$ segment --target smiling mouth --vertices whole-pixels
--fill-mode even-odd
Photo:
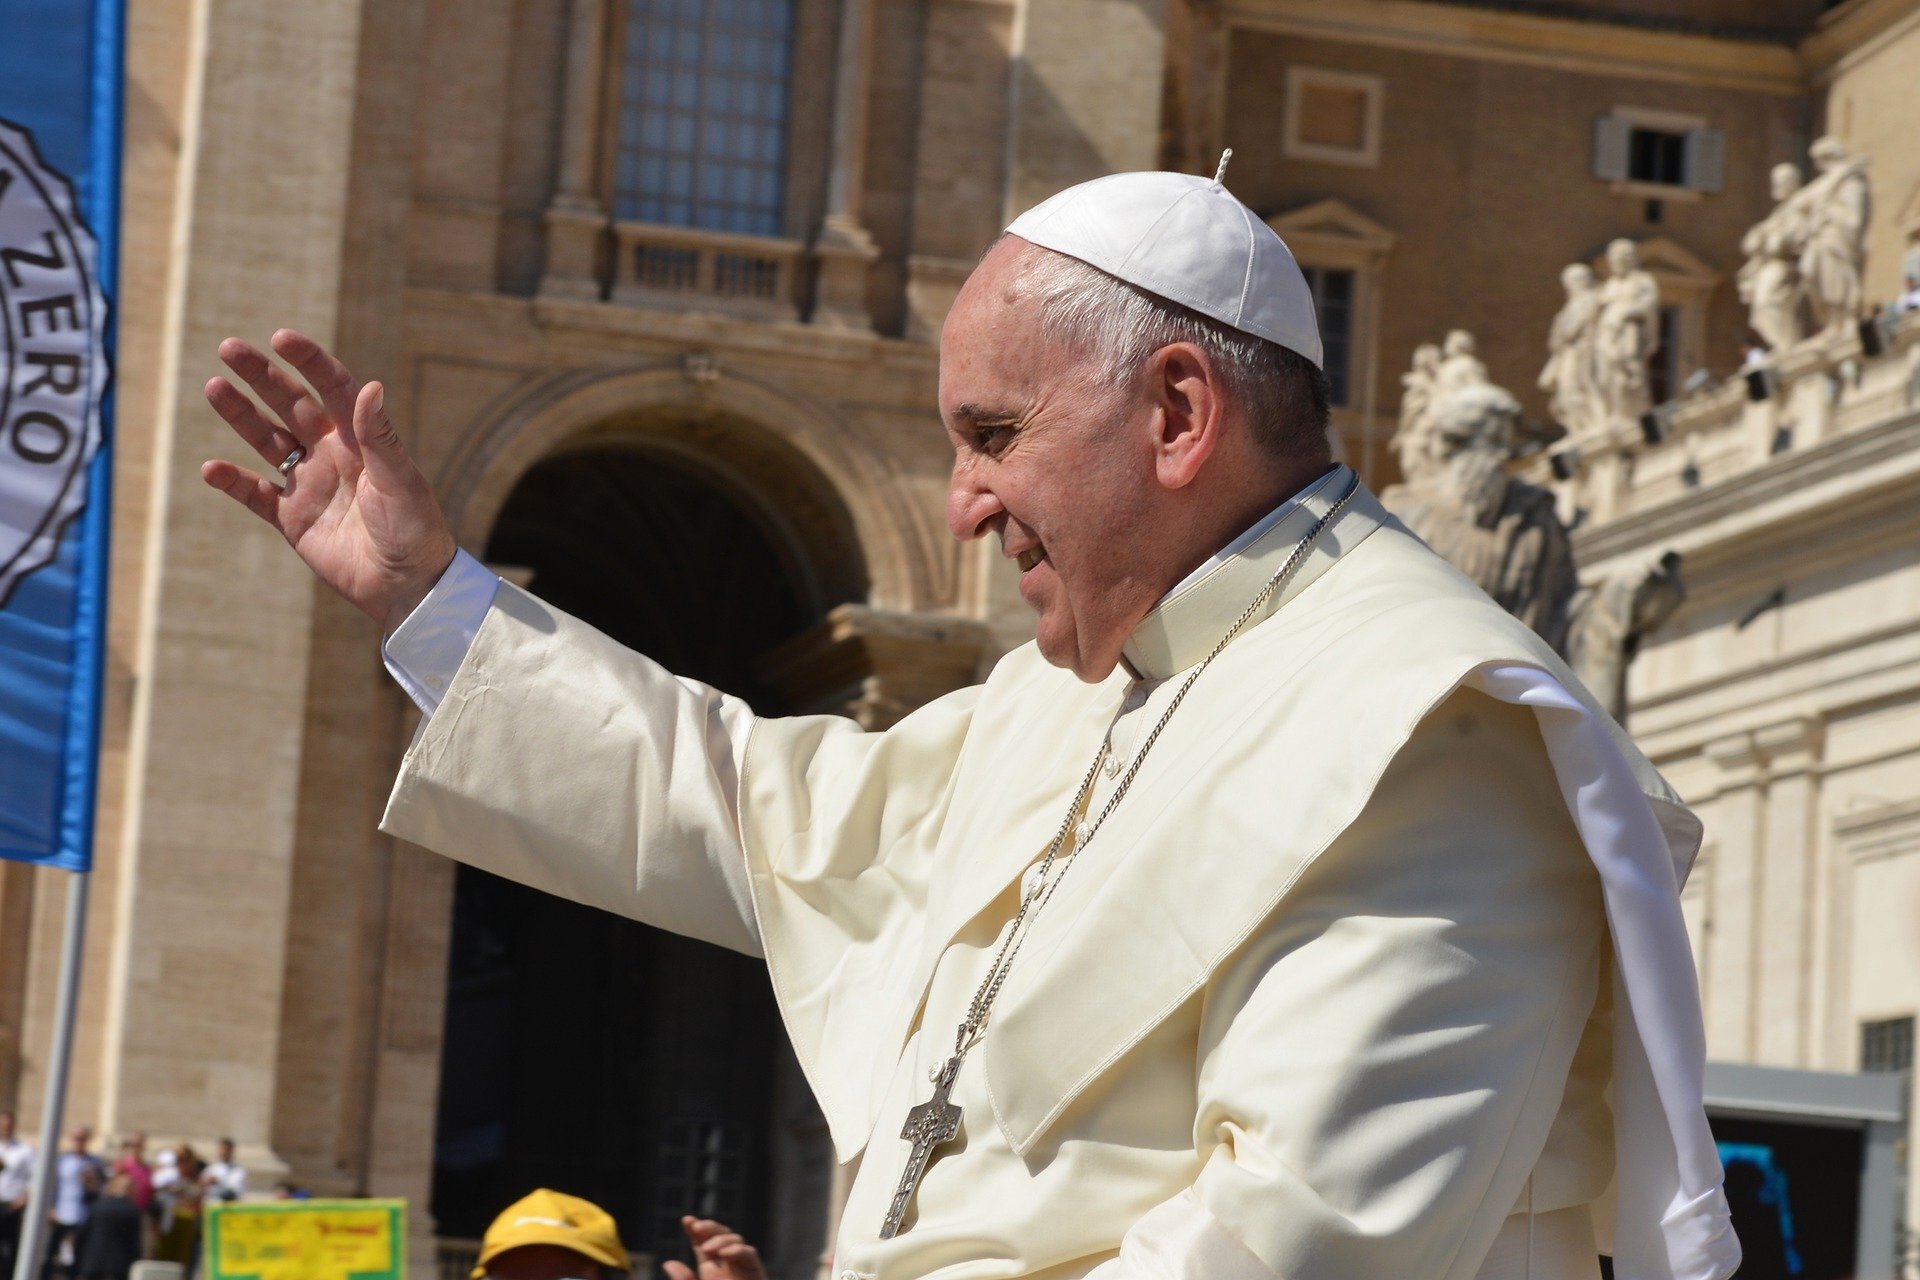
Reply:
[[[1022,572],[1030,570],[1041,562],[1047,556],[1044,546],[1036,546],[1020,553],[1017,562]]]

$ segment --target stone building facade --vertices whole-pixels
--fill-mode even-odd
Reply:
[[[647,1249],[663,1212],[695,1202],[742,1215],[785,1278],[816,1267],[835,1176],[751,963],[524,897],[374,831],[413,713],[381,669],[373,627],[314,589],[270,534],[198,482],[198,462],[229,447],[200,393],[220,337],[299,326],[390,387],[389,402],[467,547],[626,640],[777,710],[840,709],[876,726],[973,677],[1031,627],[993,549],[954,545],[944,526],[947,447],[934,410],[937,331],[961,279],[1010,215],[1069,183],[1120,168],[1208,170],[1231,145],[1230,186],[1283,233],[1311,274],[1338,362],[1340,447],[1382,484],[1400,374],[1417,344],[1470,328],[1495,380],[1531,398],[1561,268],[1629,235],[1663,285],[1666,389],[1734,363],[1745,323],[1731,286],[1741,232],[1767,212],[1766,170],[1829,130],[1875,160],[1868,296],[1886,299],[1920,227],[1920,0],[1601,0],[1515,4],[1380,0],[136,0],[131,15],[110,685],[96,873],[72,1112],[103,1127],[201,1143],[228,1132],[265,1180],[410,1199],[418,1271],[536,1180],[601,1195]],[[1729,391],[1689,400],[1666,444],[1594,453],[1570,484],[1608,492],[1578,536],[1596,566],[1666,541],[1685,549],[1695,596],[1635,671],[1633,728],[1709,819],[1713,847],[1690,889],[1717,1057],[1855,1069],[1861,1023],[1910,1018],[1920,1003],[1919,907],[1920,579],[1911,331],[1890,358],[1810,352],[1805,377],[1830,379],[1829,411],[1782,450]],[[62,896],[54,874],[0,868],[0,1103],[33,1115],[42,1088]],[[1779,584],[1780,605],[1744,619]]]

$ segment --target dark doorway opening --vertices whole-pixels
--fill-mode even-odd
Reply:
[[[538,1186],[591,1198],[615,1216],[630,1251],[686,1257],[676,1222],[683,1212],[720,1217],[757,1239],[768,1232],[777,1064],[782,1035],[763,963],[537,892],[463,866],[456,887],[431,1210],[443,1237],[478,1238],[499,1209]],[[695,467],[628,448],[602,447],[553,457],[531,470],[509,498],[487,550],[489,562],[531,570],[533,592],[678,672],[741,696],[766,715],[792,710],[755,678],[756,657],[800,630],[820,612],[764,519]]]

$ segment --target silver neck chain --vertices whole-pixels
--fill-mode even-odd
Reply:
[[[955,1057],[968,1053],[985,1028],[992,1007],[1034,919],[1045,906],[1075,860],[1070,854],[1057,876],[1049,876],[1086,804],[1101,766],[1110,747],[1105,741],[1076,791],[1061,826],[1049,846],[1031,886],[1024,894],[1007,935],[956,1033]],[[1357,478],[1316,522],[1211,651],[1188,674],[1118,780],[1113,793],[1075,841],[1074,854],[1084,849],[1130,788],[1146,756],[1198,678],[1302,564],[1311,546],[1358,491]]]

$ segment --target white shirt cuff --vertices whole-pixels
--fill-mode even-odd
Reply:
[[[426,716],[431,717],[448,690],[491,607],[501,579],[462,549],[423,600],[382,644],[384,666]]]

